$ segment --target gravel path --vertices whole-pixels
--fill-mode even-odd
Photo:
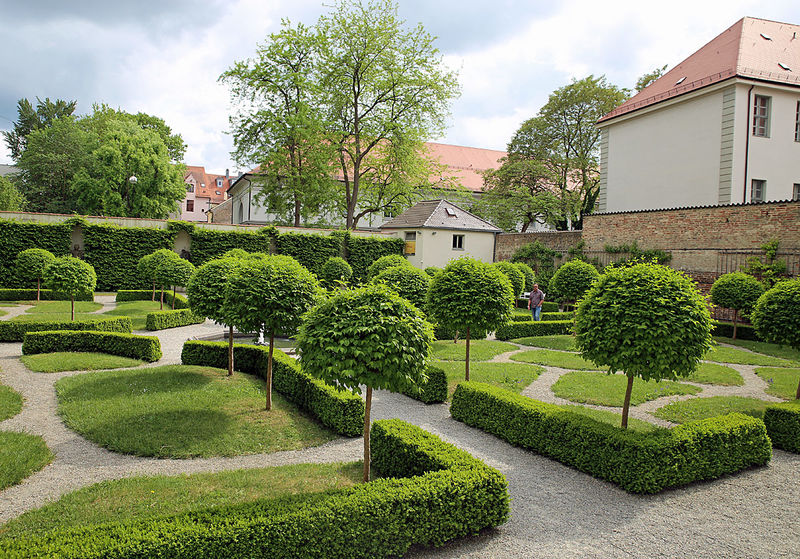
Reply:
[[[450,419],[447,404],[427,405],[386,391],[375,391],[372,415],[377,419],[397,417],[421,426],[501,470],[508,478],[513,516],[504,526],[436,549],[414,548],[406,557],[416,558],[641,557],[797,558],[800,554],[800,536],[795,528],[800,510],[800,456],[776,450],[770,465],[707,483],[698,483],[652,496],[635,496],[559,463],[509,445],[496,438]],[[46,374],[29,372],[19,361],[21,344],[0,344],[0,381],[20,392],[26,400],[22,413],[0,424],[0,429],[41,434],[57,457],[52,464],[15,486],[0,492],[0,523],[51,501],[68,492],[99,481],[135,475],[191,473],[307,462],[353,461],[361,458],[361,439],[338,439],[319,447],[264,455],[188,460],[169,460],[126,456],[104,450],[67,429],[57,416],[54,382],[59,378],[81,372]],[[224,332],[221,326],[208,323],[157,332],[165,355],[156,365],[178,363],[183,342],[191,338]],[[565,370],[545,366],[545,371],[523,394],[547,401],[557,401],[548,388]],[[744,387],[733,387],[743,394],[755,391],[764,399],[763,383],[748,366],[736,366],[746,379]],[[632,409],[631,416],[654,421],[643,404]],[[507,362],[510,352],[496,357],[495,361]],[[658,399],[656,408],[673,398]],[[716,389],[704,385],[704,395]]]

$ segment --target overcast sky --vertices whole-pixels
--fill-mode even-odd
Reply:
[[[79,114],[89,113],[93,102],[103,102],[133,113],[141,111],[161,117],[187,142],[186,164],[204,165],[209,172],[235,171],[229,155],[232,145],[228,130],[229,98],[227,88],[216,80],[234,61],[252,56],[257,43],[279,28],[281,18],[312,25],[326,8],[317,0],[0,0],[0,129],[9,130],[17,116],[15,103],[21,98],[77,99]],[[632,88],[638,76],[666,63],[672,67],[745,15],[800,24],[800,0],[745,1],[731,0],[644,2],[582,0],[550,1],[400,0],[400,15],[410,24],[422,23],[434,36],[447,64],[458,71],[463,95],[453,103],[451,123],[444,137],[431,140],[460,145],[503,150],[520,123],[535,114],[553,90],[588,74],[605,75],[615,85]],[[12,162],[2,142],[0,163]]]

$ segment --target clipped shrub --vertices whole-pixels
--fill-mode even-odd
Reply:
[[[97,279],[94,269],[91,265],[77,258],[70,256],[64,256],[55,259],[48,265],[44,271],[43,277],[45,285],[50,289],[68,294],[71,302],[71,317],[74,321],[74,302],[76,297],[84,296],[94,291]]]
[[[424,309],[426,301],[427,293],[431,280],[430,276],[423,271],[415,267],[407,265],[387,267],[372,278],[372,284],[380,283],[385,284],[402,297],[412,303],[419,309]]]
[[[508,323],[498,328],[495,333],[496,340],[507,340],[524,337],[539,336],[545,336],[563,334],[572,334],[573,320],[551,321],[542,321],[536,322],[529,320]]]
[[[0,555],[9,559],[41,557],[79,557],[83,559],[118,557],[222,557],[229,559],[242,559],[254,557],[279,557],[347,559],[367,559],[402,556],[414,544],[440,546],[450,540],[503,524],[509,517],[509,499],[505,477],[498,471],[418,427],[396,420],[375,421],[375,459],[386,477],[350,488],[311,495],[301,495],[196,511],[149,520],[132,520],[56,530],[45,536],[28,536],[0,539]]]
[[[273,356],[273,387],[285,397],[317,417],[319,421],[339,434],[352,437],[359,436],[363,427],[364,415],[364,402],[360,397],[350,392],[340,390],[303,372],[295,361],[279,350],[275,350]],[[228,344],[223,342],[188,341],[184,343],[181,358],[183,364],[226,368],[228,364]],[[268,348],[262,346],[234,344],[234,358],[237,370],[266,380]]]
[[[540,321],[559,321],[572,320],[574,317],[574,312],[542,312],[540,315]],[[514,315],[514,322],[519,322],[532,320],[532,315]]]
[[[27,301],[36,300],[37,289],[0,289],[0,300],[5,301]],[[65,300],[70,300],[70,295],[48,289],[40,289],[40,300],[46,301]],[[75,297],[75,301],[93,301],[94,296],[94,292],[86,292],[80,294]]]
[[[768,433],[774,447],[790,452],[796,453],[800,453],[800,402],[794,401],[775,404],[767,406],[763,419]]]
[[[499,261],[492,264],[492,266],[499,270],[507,276],[512,285],[515,299],[521,295],[525,286],[525,277],[522,271],[518,267],[518,266],[510,261]]]
[[[400,254],[388,254],[390,255],[383,256],[374,261],[369,267],[367,272],[368,278],[370,280],[376,276],[382,271],[388,268],[396,266],[405,266],[414,267],[406,258],[406,257]]]
[[[345,232],[343,236],[346,247],[346,257],[353,270],[353,281],[362,281],[368,278],[368,268],[374,261],[383,256],[391,254],[403,255],[405,244],[403,240],[397,237],[364,237]]]
[[[788,345],[795,349],[800,349],[800,279],[781,281],[763,294],[758,300],[751,316],[751,320],[759,337],[766,342]],[[799,382],[796,398],[800,400],[800,384]]]
[[[547,301],[547,300],[542,303],[542,313],[551,312],[559,312],[559,306],[557,302],[553,301]],[[528,305],[528,298],[518,298],[516,301],[516,308],[520,308],[527,309]],[[547,293],[545,292],[545,293],[547,297]]]
[[[447,401],[448,387],[446,374],[443,369],[433,366],[428,366],[426,370],[427,380],[413,387],[406,387],[403,391],[404,394],[427,404],[434,403],[441,403]]]
[[[46,268],[55,260],[55,256],[50,251],[38,248],[32,248],[20,252],[15,259],[14,268],[16,274],[19,279],[26,282],[31,282],[35,281],[37,286],[37,300],[40,300],[41,282]]]
[[[732,339],[737,338],[737,325],[740,312],[750,313],[754,307],[758,299],[765,291],[764,285],[753,276],[740,272],[735,272],[720,276],[711,287],[710,294],[712,302],[716,305],[734,310],[733,333]]]
[[[132,320],[128,317],[116,317],[114,318],[100,318],[88,320],[64,321],[40,321],[34,322],[12,321],[0,321],[0,342],[22,342],[25,334],[31,332],[62,330],[99,331],[132,333]]]
[[[556,293],[560,300],[570,303],[574,303],[583,296],[600,274],[592,264],[579,260],[572,260],[567,262],[556,270],[549,282],[549,291]]]
[[[205,317],[195,314],[189,309],[178,309],[176,310],[168,310],[151,312],[146,315],[146,321],[145,330],[153,331],[204,323]]]
[[[119,302],[151,300],[151,290],[121,290],[116,293],[115,301]],[[179,293],[174,296],[167,291],[164,295],[165,302],[177,309],[184,309],[189,307],[187,299]]]
[[[519,261],[513,263],[523,275],[525,280],[523,290],[527,292],[532,290],[533,286],[536,282],[536,276],[534,270],[527,264],[523,262]]]
[[[433,277],[442,270],[440,268],[433,266],[429,266],[424,269],[424,272],[430,276],[431,277]]]
[[[344,259],[340,257],[331,257],[323,264],[320,270],[319,275],[320,282],[324,287],[328,288],[336,286],[340,284],[347,284],[351,279],[353,275],[353,270],[349,263]]]
[[[21,352],[26,355],[59,352],[95,352],[109,354],[152,362],[159,360],[162,356],[161,344],[158,338],[154,336],[141,336],[132,334],[116,332],[62,330],[56,331],[29,332],[25,334]]]
[[[290,256],[314,274],[319,274],[322,267],[329,258],[341,256],[343,242],[341,236],[335,235],[306,234],[289,232],[276,235],[275,240],[276,254]]]
[[[764,465],[771,460],[771,446],[764,423],[758,419],[737,413],[683,424],[672,429],[646,433],[632,432],[599,422],[559,406],[534,400],[500,388],[481,383],[460,383],[453,396],[450,411],[454,419],[493,434],[510,443],[554,459],[600,479],[609,481],[632,493],[656,493],[666,488],[702,480],[715,479],[754,466]]]

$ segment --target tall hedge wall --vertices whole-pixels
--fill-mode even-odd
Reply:
[[[0,220],[0,279],[0,287],[10,288],[31,287],[30,285],[17,280],[14,271],[14,262],[19,252],[32,248],[39,248],[47,250],[58,256],[70,255],[72,225],[67,223],[53,224],[44,224],[6,220]],[[36,287],[35,282],[32,287]]]
[[[276,235],[275,240],[276,253],[291,256],[313,273],[318,274],[322,266],[329,258],[341,256],[343,248],[341,236],[333,235],[327,236],[315,234],[286,233]]]
[[[238,248],[251,252],[258,252],[271,253],[271,236],[261,233],[262,229],[251,231],[219,231],[196,228],[191,234],[190,260],[195,266],[199,266],[210,260],[221,256],[227,251]]]
[[[394,237],[385,238],[375,237],[361,237],[347,234],[345,238],[346,246],[346,259],[353,269],[353,277],[357,280],[365,280],[367,276],[367,270],[370,264],[382,256],[393,254],[403,254],[404,248],[404,240]]]

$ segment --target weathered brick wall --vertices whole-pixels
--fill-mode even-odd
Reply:
[[[551,232],[511,233],[498,235],[495,251],[495,261],[506,260],[510,259],[514,252],[524,245],[538,241],[545,246],[553,250],[562,251],[566,252],[570,248],[578,243],[581,239],[581,231],[555,231]]]
[[[212,222],[215,223],[223,223],[228,224],[232,223],[232,204],[229,200],[222,203],[213,208],[212,208],[211,212],[213,217]]]

